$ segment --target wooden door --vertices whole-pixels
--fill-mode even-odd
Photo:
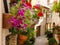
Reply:
[[[40,32],[41,26],[37,26],[36,31],[37,29],[36,33],[36,37],[39,37],[40,36]]]

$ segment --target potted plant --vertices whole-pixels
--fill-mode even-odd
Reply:
[[[57,37],[60,43],[60,32],[57,32]]]
[[[47,36],[48,40],[51,38],[53,38],[53,33],[50,31],[48,29],[45,33]]]
[[[21,7],[20,4],[20,0],[18,3],[11,7],[10,13],[14,16],[11,18],[10,18],[8,22],[11,23],[11,24],[13,28],[13,29],[10,30],[10,32],[14,33],[12,34],[17,34],[18,36],[18,43],[20,44],[24,44],[28,39],[29,41],[27,42],[30,42],[34,37],[34,27],[37,21],[34,19],[36,19],[38,18],[33,16],[35,16],[34,11],[32,7],[31,3],[27,2],[25,3],[24,1],[24,4],[22,0],[21,0],[22,2],[21,6],[22,5]]]
[[[49,41],[49,45],[57,45],[57,40],[56,42],[55,38],[50,38]]]
[[[58,26],[56,26],[52,28],[53,32],[53,33],[57,34],[55,33],[60,32],[60,26],[56,25]]]
[[[56,25],[58,26],[56,26],[51,30],[54,30],[55,34],[57,34],[57,37],[60,43],[60,26]]]
[[[35,36],[34,38],[35,33],[32,27],[31,30],[29,27],[28,32],[28,36],[27,34],[28,38],[27,41],[24,43],[27,45],[33,45],[35,41]]]

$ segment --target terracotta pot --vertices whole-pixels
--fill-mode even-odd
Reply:
[[[18,44],[24,44],[25,42],[21,40],[18,40]]]
[[[57,38],[58,36],[58,40],[60,40],[60,35],[58,33]]]
[[[24,44],[28,37],[24,35],[20,34],[18,34],[18,41],[20,44]]]
[[[57,31],[60,32],[60,29]]]
[[[57,45],[57,43],[54,43],[54,45]]]

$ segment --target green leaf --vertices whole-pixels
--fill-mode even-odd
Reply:
[[[12,15],[16,15],[18,11],[17,7],[15,6],[14,6],[10,8],[10,12]]]
[[[58,43],[57,42],[55,38],[50,38],[49,41],[49,45],[54,45],[54,43]]]
[[[22,0],[18,0],[18,2],[20,1]]]
[[[17,28],[12,28],[12,34],[18,34],[19,31],[17,30],[15,29]]]
[[[60,13],[60,2],[58,2],[58,3],[53,5],[52,10],[53,11],[59,11]]]

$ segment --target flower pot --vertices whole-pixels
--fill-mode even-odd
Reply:
[[[60,32],[60,29],[57,31]]]
[[[58,45],[56,42],[52,45]]]
[[[20,40],[18,40],[18,44],[24,44],[24,41]]]
[[[58,33],[57,37],[59,41],[60,39],[60,35]]]
[[[18,34],[18,43],[20,44],[24,44],[28,37],[22,34]]]
[[[10,29],[12,27],[10,22],[9,24],[8,21],[11,17],[13,17],[11,14],[7,13],[3,13],[3,28],[8,29]]]

